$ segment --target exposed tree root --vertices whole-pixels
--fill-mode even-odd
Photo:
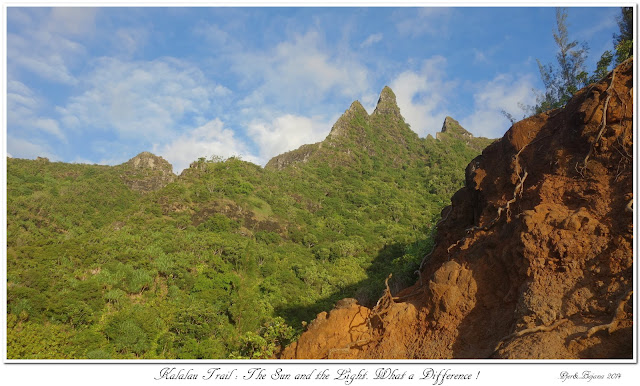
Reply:
[[[584,177],[584,173],[587,168],[587,163],[594,150],[595,147],[601,138],[607,125],[607,120],[606,116],[609,103],[610,99],[613,94],[611,91],[615,91],[613,88],[616,72],[617,71],[613,70],[610,82],[608,87],[604,93],[608,95],[605,100],[599,132],[594,140],[591,144],[590,148],[587,154],[582,162],[582,166],[576,165],[576,169],[581,176]],[[615,95],[620,98],[617,94]]]
[[[633,290],[630,290],[626,295],[619,303],[617,307],[612,320],[610,323],[601,325],[595,326],[589,329],[587,333],[587,337],[591,337],[597,332],[606,329],[610,334],[614,331],[618,325],[621,319],[623,319],[625,315],[624,311],[624,307],[627,302],[631,297],[633,293]]]
[[[518,196],[522,197],[523,189],[523,185],[525,180],[528,175],[528,171],[524,170],[524,174],[522,176],[518,175],[519,181],[515,188],[513,198],[507,202],[505,207],[506,211],[506,215],[509,220],[510,217],[510,205],[514,203],[517,199]]]
[[[378,301],[371,311],[369,318],[369,321],[373,317],[377,316],[382,322],[384,327],[384,322],[382,316],[389,310],[391,306],[394,302],[394,300],[389,287],[388,282],[392,275],[393,274],[389,274],[389,275],[385,280],[385,290],[383,295]]]
[[[498,351],[506,341],[515,338],[520,337],[526,334],[534,333],[539,332],[546,332],[551,331],[555,329],[564,323],[568,321],[568,319],[560,319],[550,326],[539,326],[532,328],[528,328],[511,334],[503,338],[496,346],[493,352],[494,353]]]

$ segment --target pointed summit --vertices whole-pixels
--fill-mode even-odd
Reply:
[[[460,140],[473,149],[481,151],[490,144],[496,140],[483,137],[475,137],[468,131],[461,126],[459,122],[451,117],[447,116],[443,123],[441,131],[436,133],[436,139],[441,141],[452,140]]]
[[[449,116],[447,116],[444,121],[441,131],[443,133],[447,133],[454,134],[465,137],[473,137],[473,135],[461,126],[458,121]]]
[[[400,110],[398,106],[397,107],[396,97],[394,93],[389,86],[385,86],[381,92],[377,105],[372,115],[389,114],[393,115],[397,117],[401,117]]]
[[[365,120],[368,118],[368,114],[360,102],[356,100],[351,105],[336,122],[333,126],[329,135],[329,137],[334,138],[346,135],[348,128],[353,126],[353,122],[359,118]]]
[[[380,95],[377,105],[373,114],[369,115],[365,109],[359,101],[354,101],[335,123],[325,140],[315,144],[307,145],[272,158],[265,167],[280,170],[294,164],[301,164],[316,160],[333,165],[345,165],[350,163],[359,162],[366,158],[374,158],[397,167],[401,162],[418,157],[414,150],[420,148],[420,139],[416,133],[412,131],[401,115],[396,102],[396,96],[389,87],[384,87]]]

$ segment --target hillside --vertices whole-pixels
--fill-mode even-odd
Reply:
[[[358,298],[358,303],[373,306],[384,286],[384,278],[393,271],[392,288],[399,289],[412,283],[423,255],[433,246],[432,230],[442,208],[449,204],[449,197],[464,184],[464,166],[480,153],[470,144],[473,138],[420,139],[403,120],[392,90],[385,87],[371,116],[355,101],[334,126],[325,140],[273,158],[265,168],[237,159],[200,158],[176,177],[169,162],[146,151],[118,166],[70,164],[45,160],[7,159],[7,284],[8,358],[270,358],[302,332],[307,321],[345,297]]]
[[[633,63],[628,59],[601,81],[577,92],[564,108],[537,115],[514,124],[502,138],[488,147],[466,167],[465,186],[451,197],[451,205],[442,210],[433,250],[424,255],[415,284],[400,290],[388,288],[373,308],[354,299],[341,301],[332,311],[320,313],[299,340],[286,349],[281,358],[363,359],[368,358],[486,358],[522,359],[633,358],[633,128]]]

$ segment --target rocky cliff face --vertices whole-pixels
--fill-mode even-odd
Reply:
[[[369,309],[351,301],[344,301],[332,312],[320,314],[298,341],[284,351],[281,358],[549,358],[631,358],[633,354],[632,304],[633,250],[633,215],[632,211],[633,169],[632,95],[633,63],[627,60],[602,81],[578,92],[564,108],[538,115],[514,124],[502,139],[492,144],[466,168],[466,185],[451,198],[451,205],[443,210],[433,251],[423,259],[416,284],[397,293],[385,292],[375,307]]]
[[[125,163],[119,166],[123,169],[121,176],[122,180],[130,189],[143,192],[144,193],[157,190],[174,181],[176,177],[172,170],[172,165],[167,161],[160,157],[148,152],[142,152]]]

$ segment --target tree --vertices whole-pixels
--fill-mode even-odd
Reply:
[[[615,57],[616,55],[616,64],[619,64],[628,58],[633,56],[633,7],[621,7],[621,14],[617,20],[620,32],[620,34],[614,34],[613,37],[616,50]]]
[[[600,59],[596,65],[596,69],[591,76],[583,72],[579,78],[583,86],[589,84],[594,83],[604,78],[609,72],[609,68],[612,62],[613,58],[613,53],[608,50],[602,54]]]
[[[554,41],[558,47],[558,51],[556,55],[557,65],[551,64],[544,65],[538,60],[537,60],[542,81],[545,87],[545,91],[537,96],[537,105],[525,108],[535,114],[560,107],[564,106],[571,97],[587,79],[587,75],[583,68],[587,55],[588,47],[584,44],[574,40],[570,40],[566,21],[567,13],[565,8],[556,8],[556,17],[557,29],[553,31]]]
[[[588,79],[585,76],[584,85],[596,82],[604,78],[609,72],[609,68],[615,55],[615,64],[617,65],[633,55],[633,7],[623,7],[621,10],[621,15],[617,18],[620,34],[613,34],[613,42],[615,49],[615,53],[608,50],[603,53],[594,72]]]

